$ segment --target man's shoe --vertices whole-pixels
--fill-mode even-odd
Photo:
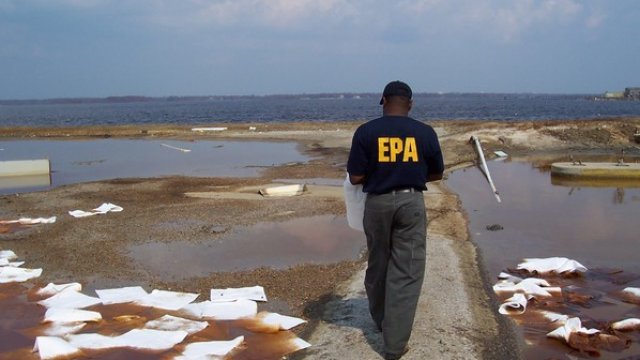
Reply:
[[[399,359],[406,354],[409,350],[408,346],[407,348],[406,346],[405,349],[400,353],[385,353],[384,359],[387,360],[397,360]]]

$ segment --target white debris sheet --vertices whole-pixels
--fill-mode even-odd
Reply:
[[[17,258],[17,256],[13,251],[9,250],[0,250],[0,260],[13,260]]]
[[[628,287],[622,290],[622,292],[626,294],[627,294],[640,298],[640,288],[630,287]]]
[[[561,294],[561,287],[552,287],[546,280],[537,278],[526,278],[516,283],[512,282],[515,279],[509,280],[503,280],[497,283],[493,286],[493,290],[497,293],[507,292],[508,293],[523,293],[532,297],[549,297],[553,296],[552,293]]]
[[[120,288],[96,290],[98,296],[103,304],[107,305],[111,304],[130,303],[146,307],[152,307],[167,310],[178,310],[191,303],[199,296],[199,294],[169,291],[154,289],[151,293],[147,293],[144,289],[138,286]]]
[[[144,328],[149,329],[168,331],[172,331],[183,330],[190,334],[196,333],[205,329],[210,324],[206,321],[198,321],[186,319],[169,315],[165,315],[160,318],[150,321],[145,324]]]
[[[75,282],[73,283],[59,284],[49,283],[44,287],[36,291],[36,294],[40,296],[49,297],[57,294],[64,291],[74,291],[78,292],[82,290],[82,284]]]
[[[84,310],[69,308],[51,308],[46,311],[44,318],[44,322],[70,323],[85,322],[97,322],[103,318],[99,312]]]
[[[273,333],[280,330],[289,330],[302,324],[307,322],[305,320],[294,317],[283,315],[276,313],[265,312],[261,312],[256,315],[254,319],[261,325],[271,329]]]
[[[4,283],[19,282],[24,282],[41,276],[42,272],[42,269],[28,269],[10,266],[2,266],[0,269],[0,284]]]
[[[180,343],[188,336],[187,332],[182,330],[174,331],[167,331],[148,329],[134,329],[118,336],[107,336],[95,333],[73,334],[65,337],[69,344],[80,349],[90,349],[95,350],[125,347],[143,350],[150,350],[155,351],[168,350]]]
[[[504,303],[499,307],[499,313],[505,315],[512,315],[516,314],[518,315],[523,314],[526,310],[528,300],[532,298],[525,295],[521,293],[516,293],[510,298],[506,299]]]
[[[640,330],[640,319],[636,318],[629,318],[619,321],[615,322],[611,324],[611,328],[615,330],[624,331]]]
[[[123,208],[117,205],[110,203],[104,203],[96,208],[90,211],[77,210],[73,210],[68,212],[71,216],[78,218],[86,217],[101,214],[105,214],[109,212],[119,212],[123,211]]]
[[[188,344],[185,348],[181,355],[174,357],[174,360],[196,360],[209,359],[212,357],[220,358],[224,357],[244,342],[244,336],[240,336],[228,341],[219,341],[199,342]]]
[[[238,301],[226,302],[219,302],[205,301],[198,303],[193,303],[183,307],[180,311],[184,313],[187,317],[194,317],[199,319],[224,320],[236,320],[242,318],[255,316],[257,313],[257,302],[250,300],[236,300]]]
[[[551,322],[553,323],[557,323],[561,325],[565,323],[569,318],[569,316],[567,315],[562,314],[550,311],[546,311],[544,310],[540,312],[543,316]]]
[[[20,218],[16,220],[0,220],[0,224],[15,224],[15,223],[23,225],[47,224],[49,224],[56,223],[57,217],[55,216],[47,218],[38,217],[40,218]]]
[[[518,264],[517,268],[520,270],[526,270],[530,272],[543,273],[554,273],[561,274],[565,273],[586,272],[587,268],[578,262],[564,257],[552,257],[548,258],[525,258],[523,263]]]
[[[70,334],[74,334],[79,332],[88,324],[84,322],[74,322],[64,323],[52,322],[41,325],[41,326],[33,331],[46,336],[53,336],[62,337]]]
[[[252,287],[235,288],[219,289],[211,289],[210,300],[214,302],[223,302],[241,300],[241,299],[265,302],[268,301],[263,286],[254,286]]]
[[[63,358],[71,358],[80,355],[81,351],[60,337],[44,336],[38,336],[35,341],[34,352],[39,352],[40,359],[45,360]]]
[[[193,302],[200,294],[191,293],[177,292],[155,289],[147,296],[135,302],[138,305],[151,307],[168,310],[178,310]]]
[[[590,335],[596,334],[600,332],[600,330],[594,329],[589,329],[582,327],[580,319],[576,317],[574,317],[566,320],[564,324],[551,332],[547,333],[547,337],[554,338],[564,341],[567,343],[569,343],[570,336],[575,333],[579,334]]]
[[[40,324],[24,331],[25,335],[31,334],[35,339],[34,350],[41,359],[75,358],[83,356],[83,350],[104,350],[114,348],[129,348],[147,351],[162,352],[173,349],[181,353],[174,358],[183,360],[219,358],[224,357],[244,344],[244,337],[240,336],[230,340],[223,340],[191,342],[206,339],[199,335],[190,340],[186,338],[204,330],[211,325],[210,321],[225,320],[238,320],[241,327],[254,333],[272,333],[289,330],[306,322],[302,319],[275,313],[264,312],[258,313],[257,301],[267,301],[264,288],[259,286],[241,288],[211,289],[211,300],[194,303],[199,294],[155,289],[149,294],[141,286],[96,290],[97,298],[82,293],[82,284],[75,282],[61,284],[50,283],[43,287],[35,286],[29,291],[42,299],[36,302],[47,309]],[[130,303],[172,312],[151,320],[135,315],[124,314],[104,319],[100,312],[86,309],[97,305],[106,305]],[[11,260],[18,258],[12,250],[0,250],[0,282],[26,281],[40,275],[43,269],[25,269],[11,266]],[[99,333],[100,326],[111,321],[131,317],[141,321],[125,325],[132,329],[121,334],[105,335]],[[309,343],[293,335],[288,352],[296,351],[309,347]],[[98,332],[81,333],[92,322],[91,328]],[[175,348],[186,340],[188,344]],[[175,316],[182,313],[186,318]]]
[[[614,347],[618,347],[622,350],[628,347],[630,340],[620,332],[640,331],[640,318],[628,318],[617,321],[611,321],[608,325],[601,321],[597,322],[600,328],[587,328],[583,326],[579,315],[573,314],[571,316],[546,310],[547,306],[556,307],[566,302],[573,302],[562,297],[563,288],[567,290],[588,286],[589,277],[579,277],[580,286],[568,285],[575,276],[566,276],[570,274],[579,273],[588,271],[586,267],[574,260],[560,257],[540,259],[536,258],[524,259],[524,262],[518,265],[519,274],[526,272],[540,276],[549,275],[549,280],[535,277],[523,278],[503,272],[498,275],[499,280],[493,287],[494,292],[503,298],[511,294],[499,307],[499,313],[504,315],[517,316],[529,311],[542,316],[542,324],[538,317],[524,317],[521,321],[531,322],[530,326],[537,331],[541,325],[545,328],[547,338],[552,338],[560,340],[572,349],[598,356],[601,350],[608,350]],[[623,290],[610,293],[624,301],[636,303],[635,299],[640,297],[640,288],[627,287]],[[549,281],[560,283],[562,287],[550,285]],[[609,303],[606,295],[600,302]],[[532,298],[540,301],[531,302]],[[532,309],[527,311],[528,304]]]
[[[136,302],[143,299],[149,295],[142,287],[138,286],[133,286],[131,287],[124,287],[120,288],[110,289],[95,290],[96,293],[101,300],[104,305],[117,304]]]
[[[44,300],[37,302],[47,308],[58,308],[77,309],[81,309],[95,305],[100,304],[101,300],[98,298],[89,296],[73,290],[70,288],[58,293]]]

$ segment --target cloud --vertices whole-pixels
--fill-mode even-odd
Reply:
[[[151,18],[154,23],[164,26],[179,28],[214,26],[230,26],[234,25],[257,26],[276,28],[282,28],[302,26],[321,18],[329,21],[346,17],[353,14],[355,7],[347,0],[209,0],[191,0],[179,2],[174,2],[166,1],[148,1],[152,13]]]
[[[468,1],[461,9],[459,14],[456,18],[460,25],[468,24],[473,27],[485,29],[491,31],[500,39],[508,42],[516,40],[524,33],[537,28],[569,23],[575,20],[583,11],[583,4],[573,0],[521,0],[517,1]]]

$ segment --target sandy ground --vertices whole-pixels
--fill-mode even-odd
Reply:
[[[41,282],[82,281],[89,288],[131,285],[206,293],[213,287],[264,286],[276,305],[288,313],[306,318],[310,322],[296,332],[315,346],[290,357],[296,359],[379,359],[382,348],[381,339],[369,317],[363,283],[365,263],[361,260],[328,265],[305,264],[284,270],[261,268],[248,272],[224,273],[179,280],[165,278],[144,270],[122,253],[127,246],[144,243],[150,238],[164,243],[177,240],[199,242],[222,238],[237,228],[265,221],[282,221],[293,218],[345,213],[340,187],[311,187],[305,195],[287,198],[262,199],[254,190],[277,179],[343,178],[351,137],[359,122],[309,122],[293,123],[219,125],[228,127],[227,131],[196,133],[186,127],[146,126],[68,128],[58,129],[0,128],[0,139],[41,137],[58,138],[96,137],[203,139],[249,139],[298,141],[302,151],[313,157],[308,163],[269,167],[257,178],[207,178],[173,177],[154,179],[122,179],[64,186],[45,192],[0,196],[0,219],[64,213],[70,209],[89,209],[106,200],[124,207],[128,211],[84,219],[81,227],[74,218],[62,217],[53,225],[35,227],[12,233],[0,234],[0,249],[12,249],[32,267],[46,268]],[[427,273],[410,344],[411,350],[403,359],[513,359],[518,357],[517,338],[509,322],[499,315],[474,246],[470,240],[464,211],[456,195],[447,189],[445,180],[431,185],[426,197],[429,219]],[[468,142],[471,135],[479,136],[488,157],[497,149],[512,154],[558,155],[571,153],[577,157],[593,151],[615,154],[624,149],[627,153],[640,154],[640,145],[635,143],[633,134],[640,125],[640,118],[589,121],[509,122],[436,121],[431,123],[439,134],[444,152],[447,172],[474,164],[475,154]]]

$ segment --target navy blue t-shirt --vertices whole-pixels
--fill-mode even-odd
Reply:
[[[437,135],[431,126],[408,117],[398,116],[384,116],[361,125],[355,132],[353,138],[347,166],[347,171],[352,175],[365,175],[363,191],[374,194],[382,194],[395,189],[412,188],[426,191],[426,185],[428,174],[441,174],[444,170],[444,166],[442,154]]]

